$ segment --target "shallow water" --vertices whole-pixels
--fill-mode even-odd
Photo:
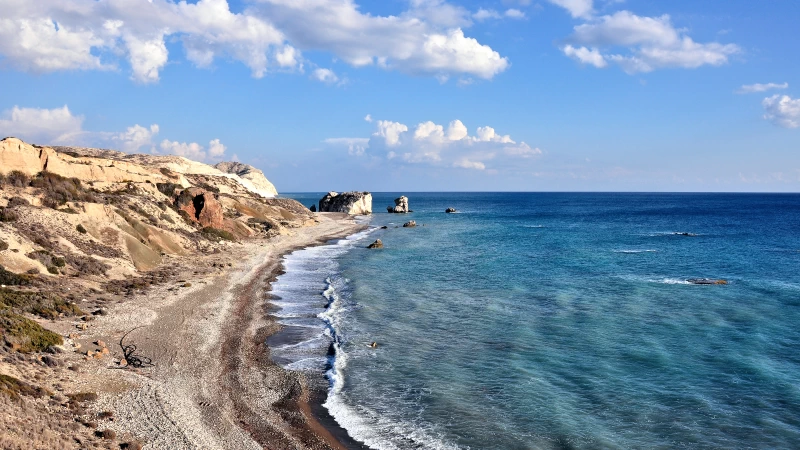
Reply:
[[[288,328],[272,358],[290,368],[328,372],[332,388],[325,406],[351,436],[375,448],[553,449],[557,448],[800,448],[800,265],[800,195],[657,194],[417,193],[408,195],[413,213],[406,216],[381,213],[396,195],[375,194],[372,226],[387,225],[330,245],[295,252],[286,259],[286,272],[274,286],[278,315]],[[727,279],[729,285],[701,286],[686,282],[693,278]],[[322,194],[289,195],[310,206]],[[378,237],[386,248],[368,251],[364,247]],[[409,219],[417,220],[418,228],[394,228]],[[335,360],[327,355],[332,341],[336,350]],[[443,213],[451,205],[459,214]]]

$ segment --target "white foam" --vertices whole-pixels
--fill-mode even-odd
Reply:
[[[652,249],[645,249],[641,250],[633,249],[624,249],[622,250],[613,250],[612,252],[616,253],[629,254],[649,253],[653,253],[658,252],[658,250]]]

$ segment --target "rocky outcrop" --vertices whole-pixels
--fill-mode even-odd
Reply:
[[[384,247],[384,246],[381,240],[379,239],[378,239],[375,241],[366,248],[373,249],[380,249]]]
[[[317,208],[315,204],[312,204],[309,209],[312,212],[317,212]]]
[[[181,192],[175,201],[175,205],[180,211],[184,211],[190,219],[196,221],[203,227],[210,227],[223,230],[224,224],[223,208],[219,201],[215,198],[214,194],[200,188],[189,188]]]
[[[405,223],[403,226],[404,227],[408,228],[415,227],[417,226],[416,222],[413,220],[410,221]]]
[[[269,182],[262,171],[252,166],[237,162],[222,162],[212,166],[224,173],[237,175],[245,186],[258,193],[266,197],[272,197],[278,194],[277,190],[271,182]]]
[[[445,213],[455,213],[458,211],[454,208],[450,207],[445,210]]]
[[[722,279],[716,279],[698,278],[693,279],[688,279],[687,282],[691,284],[700,285],[727,285],[729,281]]]
[[[405,195],[395,199],[395,207],[389,206],[387,208],[388,213],[406,213],[410,212],[408,199]]]
[[[329,192],[326,196],[319,200],[319,212],[336,212],[345,213],[353,215],[367,215],[372,213],[372,195],[368,192],[347,192],[341,193],[333,192]]]

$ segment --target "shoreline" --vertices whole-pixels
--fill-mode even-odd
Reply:
[[[93,388],[100,393],[97,410],[113,410],[117,416],[108,426],[121,435],[132,436],[144,442],[145,448],[316,449],[362,449],[367,448],[349,438],[322,406],[328,391],[320,392],[320,380],[310,380],[305,373],[285,370],[271,361],[266,339],[282,328],[269,313],[269,293],[272,283],[283,270],[283,257],[296,250],[325,244],[332,239],[343,238],[367,228],[344,214],[320,214],[317,226],[294,229],[290,233],[267,240],[251,241],[222,253],[189,263],[196,266],[204,262],[227,263],[233,267],[204,280],[190,279],[178,296],[162,285],[121,305],[99,322],[92,335],[117,336],[130,329],[141,325],[129,338],[142,354],[152,358],[156,365],[150,369],[104,371],[105,384],[127,385],[128,389]]]

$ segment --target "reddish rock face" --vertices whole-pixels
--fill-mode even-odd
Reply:
[[[200,188],[196,188],[192,187],[185,190],[175,199],[175,204],[177,208],[186,212],[194,220],[198,222],[204,227],[211,227],[219,229],[223,229],[223,211],[222,206],[212,193]]]

